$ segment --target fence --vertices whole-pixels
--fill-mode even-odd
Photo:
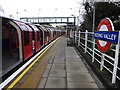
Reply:
[[[110,51],[108,51],[104,53],[100,52],[97,48],[96,43],[94,37],[93,39],[94,32],[88,32],[86,29],[86,32],[76,31],[71,31],[70,34],[71,35],[70,38],[71,36],[74,40],[75,44],[76,44],[84,50],[84,53],[89,54],[89,57],[90,55],[92,59],[91,62],[94,63],[96,61],[100,66],[101,67],[99,68],[102,72],[105,69],[107,69],[105,70],[111,74],[111,81],[112,83],[116,83],[116,80],[119,80],[120,82],[120,62],[119,58],[120,50],[119,52],[120,44],[120,31],[119,33],[119,37],[118,44],[112,44],[109,50]]]

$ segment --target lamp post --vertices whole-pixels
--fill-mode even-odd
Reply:
[[[18,17],[19,12],[18,11],[16,12],[17,16],[18,21],[19,19],[19,15]]]
[[[94,35],[95,23],[95,1],[93,1],[93,29],[92,27],[93,34],[92,38],[93,44],[92,51],[93,49],[93,53],[92,64],[94,61],[94,57],[95,53],[94,55],[95,42]]]
[[[41,10],[42,9],[38,9],[40,13]],[[40,15],[39,18],[41,16],[41,12],[39,15]]]
[[[59,9],[55,8],[55,15],[59,15],[57,13],[57,10]]]
[[[26,16],[26,11],[28,10],[24,9],[25,14]]]
[[[95,1],[93,1],[93,27],[92,31],[94,32],[95,26]]]

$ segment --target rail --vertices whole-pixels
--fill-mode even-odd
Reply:
[[[111,46],[109,50],[110,51],[108,51],[104,53],[103,53],[98,50],[96,45],[98,44],[96,43],[94,38],[93,37],[94,33],[92,32],[88,32],[86,29],[86,32],[76,31],[70,31],[70,37],[73,38],[74,42],[77,46],[82,48],[84,51],[84,53],[88,54],[91,58],[91,62],[93,63],[97,62],[99,65],[100,67],[99,68],[102,72],[105,69],[107,69],[105,70],[111,74],[111,81],[114,85],[115,84],[117,79],[118,80],[120,81],[120,62],[119,58],[120,50],[119,51],[120,45],[120,31],[119,33],[119,37],[118,44],[111,44]]]

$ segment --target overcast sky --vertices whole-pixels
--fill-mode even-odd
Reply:
[[[11,14],[14,18],[25,17],[51,17],[55,16],[53,17],[58,16],[56,17],[61,16],[59,17],[67,16],[71,16],[72,14],[77,16],[79,9],[80,7],[81,9],[80,2],[84,1],[82,0],[0,0],[0,4],[4,10],[4,14],[2,15],[9,17]]]

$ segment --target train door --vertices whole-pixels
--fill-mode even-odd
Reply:
[[[49,30],[49,43],[52,39],[51,34],[52,36],[51,29],[47,29]]]
[[[26,24],[33,30],[32,35],[32,41],[33,49],[33,53],[38,52],[36,51],[40,50],[40,32],[38,28],[32,24]]]
[[[18,34],[17,30],[13,25],[9,24],[9,22],[5,19],[3,19],[2,28],[2,65],[3,73],[7,73],[8,69],[12,68],[14,66],[18,63],[20,59],[19,52],[19,45]]]
[[[38,25],[35,26],[39,29],[40,33],[40,45],[41,47],[44,46],[45,42],[44,36],[45,38],[44,32],[45,34],[43,27]]]
[[[19,51],[19,43],[17,30],[12,26],[10,24],[10,39],[11,37],[10,42],[11,56],[13,56],[14,58],[18,58],[19,53],[18,49]]]
[[[53,31],[53,36],[55,40],[56,37],[56,31]]]
[[[40,31],[36,31],[36,53],[39,49],[40,51]]]
[[[40,41],[42,47],[43,45],[43,32],[40,28]]]
[[[3,48],[3,53],[7,51],[5,50],[9,50],[9,55],[12,57],[17,59],[18,61],[19,57],[19,55],[18,57],[19,53],[18,49],[19,47],[18,35],[17,31],[12,25],[8,24],[9,25],[4,27],[4,24],[3,27],[3,33],[2,31],[3,39],[2,37],[3,44],[2,42],[3,46],[2,44]],[[8,35],[8,36],[7,37],[7,35]]]
[[[52,42],[53,38],[53,32],[51,28],[50,30],[51,34],[50,32],[51,39],[50,39]]]
[[[50,36],[49,30],[47,30],[47,44],[49,42]]]
[[[49,42],[50,42],[52,38],[51,37],[51,30],[49,28]]]
[[[30,27],[23,23],[18,22],[19,25],[22,31],[22,39],[23,47],[24,59],[25,61],[33,55],[33,51],[32,40],[32,31]]]
[[[38,28],[36,26],[32,25],[33,28],[36,34],[35,36],[35,40],[36,52],[40,50],[41,45],[40,44],[40,32]]]
[[[35,32],[33,30],[32,35],[32,41],[33,53],[35,53]]]
[[[47,31],[45,29],[44,34],[44,40],[46,46],[47,43]]]

